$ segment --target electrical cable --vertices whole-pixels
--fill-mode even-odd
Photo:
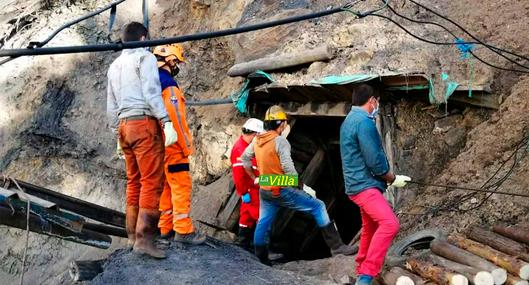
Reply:
[[[345,6],[349,8],[350,4],[340,7],[312,13],[266,22],[218,31],[197,33],[174,37],[165,38],[153,40],[139,41],[120,43],[101,44],[74,46],[65,46],[45,48],[23,49],[0,49],[0,57],[8,57],[46,55],[56,54],[79,53],[105,51],[117,51],[125,49],[129,49],[155,46],[167,44],[178,43],[189,41],[194,41],[214,38],[260,30],[286,24],[308,20],[323,17],[342,12]]]
[[[451,45],[468,44],[472,42],[469,42],[460,43],[452,42],[439,42],[426,39],[421,37],[414,34],[408,30],[403,26],[391,18],[383,15],[377,14],[371,14],[366,16],[373,16],[382,18],[387,20],[395,24],[396,25],[405,32],[416,39],[424,42],[436,45],[444,45],[446,46]],[[477,56],[473,53],[471,52],[474,57],[481,62],[491,67],[502,70],[507,71],[522,73],[529,74],[529,71],[513,69],[496,66],[496,65],[489,63]]]
[[[460,39],[454,33],[444,26],[440,24],[435,22],[425,21],[416,20],[400,14],[393,8],[389,5],[387,5],[388,9],[394,14],[402,18],[415,23],[433,25],[442,28],[456,39]],[[480,41],[474,42],[467,42],[467,44],[483,45],[492,51],[511,62],[525,69],[529,69],[529,67],[521,64],[510,58],[506,56],[498,50],[505,52],[506,51],[491,45],[489,45]],[[504,69],[496,66],[492,66],[478,57],[471,51],[469,52],[477,59],[483,63],[495,68]]]
[[[506,195],[510,196],[525,197],[529,198],[529,194],[513,193],[498,191],[486,190],[478,188],[473,188],[458,186],[454,186],[428,183],[416,181],[410,181],[407,183],[418,184],[416,185],[427,186],[454,189],[468,191],[485,193],[496,194]]]
[[[420,7],[447,21],[451,23],[460,29],[469,36],[480,44],[489,48],[493,48],[498,50],[515,56],[523,59],[529,61],[529,58],[515,53],[504,49],[498,48],[494,46],[488,44],[480,40],[475,36],[469,32],[459,24],[445,16],[444,16],[437,12],[432,9],[429,8],[424,5],[412,0],[409,1]]]

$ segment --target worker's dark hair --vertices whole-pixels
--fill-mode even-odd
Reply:
[[[269,121],[264,121],[264,130],[268,131],[272,130],[276,130],[281,124],[285,120],[273,120]]]
[[[243,135],[244,134],[252,134],[257,132],[244,128],[242,128]]]
[[[365,84],[361,84],[354,89],[352,93],[352,105],[357,106],[361,106],[367,103],[368,101],[371,97],[375,97],[376,99],[380,99],[380,95],[372,86]]]
[[[148,33],[148,31],[146,27],[142,24],[138,22],[130,22],[123,27],[123,29],[121,37],[122,42],[139,41],[140,41],[142,36],[143,36],[147,37]]]

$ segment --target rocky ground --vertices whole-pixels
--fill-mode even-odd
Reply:
[[[112,208],[124,210],[124,163],[113,156],[115,141],[105,125],[106,69],[117,53],[116,52],[19,58],[0,67],[0,172],[39,185]],[[358,19],[346,13],[301,23],[230,37],[184,43],[188,63],[178,78],[188,97],[196,100],[227,98],[240,87],[243,79],[226,77],[226,70],[236,62],[328,44],[337,50],[336,58],[286,73],[272,73],[276,80],[292,84],[303,83],[330,74],[405,72],[423,71],[437,81],[442,71],[465,86],[469,79],[469,62],[461,60],[457,48],[420,43],[384,19],[369,17]],[[498,178],[507,172],[513,160],[508,158],[526,133],[529,122],[527,100],[528,80],[517,73],[500,71],[475,61],[473,85],[490,86],[494,94],[501,95],[503,102],[498,111],[449,105],[450,117],[440,120],[445,111],[444,107],[430,109],[428,103],[411,98],[401,98],[391,102],[397,124],[395,143],[398,149],[397,170],[421,181],[479,187],[505,162],[507,167],[499,171]],[[221,29],[328,8],[337,1],[291,0],[287,1],[207,0],[159,0],[151,3],[151,33],[154,38]],[[402,223],[402,235],[427,227],[440,227],[448,231],[461,230],[471,223],[491,224],[498,221],[512,223],[527,220],[529,203],[523,199],[494,195],[487,199],[482,195],[466,196],[459,191],[411,186],[398,212]],[[490,43],[524,54],[529,54],[528,35],[529,2],[514,0],[454,1],[436,0],[425,2],[430,6],[457,21],[478,37]],[[30,40],[41,40],[66,21],[105,5],[108,1],[9,0],[0,2],[0,48],[24,48]],[[215,181],[229,170],[228,158],[231,145],[239,135],[239,127],[245,118],[230,105],[189,108],[189,114],[196,150],[192,163],[193,178],[197,187]],[[26,278],[28,283],[57,284],[64,275],[68,262],[73,259],[89,259],[108,255],[110,251],[96,250],[31,233]],[[21,231],[0,227],[0,279],[12,284],[19,277],[24,246]],[[107,12],[62,32],[48,46],[107,42]],[[178,257],[187,256],[190,264],[200,264],[198,255],[209,256],[205,265],[222,266],[212,261],[218,259],[227,260],[235,255],[241,263],[250,262],[250,257],[242,253],[230,253],[229,247],[222,246],[211,253],[208,247],[194,250],[176,249],[169,261],[178,262]],[[527,193],[529,164],[521,148],[512,173],[498,190]],[[398,11],[412,18],[442,23],[462,38],[463,33],[453,26],[406,1],[389,1]],[[126,5],[118,5],[118,18],[111,38],[116,39],[120,26],[131,20],[141,20],[141,1],[128,0]],[[277,283],[312,281],[306,277],[272,271],[252,263],[255,280],[277,278]],[[418,35],[437,41],[453,41],[450,36],[438,28],[397,20]],[[476,54],[489,62],[505,67],[516,66],[481,47],[476,47]],[[120,251],[108,266],[117,269],[119,262],[133,264],[140,259]],[[212,201],[223,194],[204,190],[192,199],[200,210],[204,195]],[[381,1],[362,1],[356,9],[365,10],[380,5]],[[329,267],[318,263],[314,268],[347,267],[338,262]],[[293,265],[283,268],[287,270],[298,270],[307,264]],[[326,280],[338,281],[343,277],[339,274]],[[190,282],[199,275],[186,276]],[[114,248],[123,244],[116,239]],[[156,276],[164,278],[161,270]],[[390,15],[387,10],[379,13]]]
[[[167,252],[169,257],[162,261],[155,260],[136,255],[128,251],[122,250],[113,253],[105,267],[105,271],[89,283],[94,285],[113,284],[210,284],[214,283],[233,284],[335,284],[331,282],[304,275],[273,268],[263,265],[251,254],[235,246],[214,241],[215,248],[208,246],[202,246],[188,247],[180,245],[172,245]]]

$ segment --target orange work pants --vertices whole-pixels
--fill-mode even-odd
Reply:
[[[158,226],[160,229],[161,234],[166,234],[173,230],[179,234],[188,234],[194,232],[192,221],[189,215],[190,211],[191,201],[192,181],[189,172],[189,159],[180,154],[166,154],[165,164],[164,168],[165,172],[165,180],[164,187],[160,201],[159,209],[161,213],[160,220]]]
[[[136,206],[147,209],[158,209],[159,200],[161,195],[164,175],[163,169],[164,153],[164,143],[162,139],[162,131],[158,120],[147,116],[140,119],[125,119],[121,120],[119,128],[119,140],[125,157],[127,178],[126,201],[127,206]]]

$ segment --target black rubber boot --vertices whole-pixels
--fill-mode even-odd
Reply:
[[[269,266],[271,265],[271,263],[268,256],[268,247],[265,245],[261,245],[263,246],[255,246],[255,255],[257,256],[261,263],[262,263]]]
[[[357,248],[350,246],[344,244],[341,239],[336,229],[335,225],[331,222],[330,224],[322,228],[321,228],[324,239],[326,243],[331,250],[332,257],[333,256],[341,254],[346,255],[352,255],[357,252]]]
[[[239,229],[238,236],[236,242],[236,244],[244,249],[250,251],[251,253],[252,247],[252,243],[253,237],[252,239],[253,233],[252,235],[253,232],[251,228],[245,227],[240,227]]]

